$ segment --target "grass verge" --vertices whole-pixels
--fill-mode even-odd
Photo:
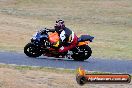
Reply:
[[[75,70],[67,69],[55,68],[49,67],[45,67],[31,66],[24,66],[10,65],[4,64],[0,64],[0,68],[8,68],[20,70],[32,70],[39,71],[37,70],[47,72],[60,73],[65,73],[76,74],[77,73],[77,69]],[[98,72],[90,71],[86,71],[86,73],[91,74],[113,74],[109,72]]]

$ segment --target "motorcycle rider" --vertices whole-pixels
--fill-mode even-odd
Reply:
[[[75,47],[77,43],[78,39],[78,38],[74,32],[69,29],[70,28],[65,27],[65,24],[63,20],[60,20],[56,21],[54,28],[55,29],[46,29],[47,32],[57,32],[60,38],[61,44],[61,46],[58,50],[58,52],[63,53],[61,52],[66,52],[71,49]]]

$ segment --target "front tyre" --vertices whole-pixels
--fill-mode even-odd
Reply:
[[[35,44],[29,43],[24,47],[24,52],[27,56],[32,57],[38,57],[42,55],[42,54],[39,48],[34,45]]]
[[[79,46],[77,50],[75,51],[73,51],[73,53],[72,58],[76,61],[83,61],[87,59],[91,56],[92,52],[91,48],[87,45],[82,45],[84,46]]]

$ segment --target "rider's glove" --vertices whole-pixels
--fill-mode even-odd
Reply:
[[[46,28],[45,28],[41,30],[41,34],[47,34],[49,30]]]
[[[60,50],[64,50],[64,49],[63,45],[61,48],[60,46]]]
[[[64,49],[63,45],[62,47],[59,48],[59,53],[62,53]]]

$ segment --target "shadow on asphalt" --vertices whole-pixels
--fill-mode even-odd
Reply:
[[[60,58],[48,57],[39,57],[34,59],[42,59],[54,61],[58,60],[59,61],[65,61],[76,62],[80,62],[84,63],[85,62],[90,62],[88,60],[82,61],[76,61],[72,59],[64,58]]]

